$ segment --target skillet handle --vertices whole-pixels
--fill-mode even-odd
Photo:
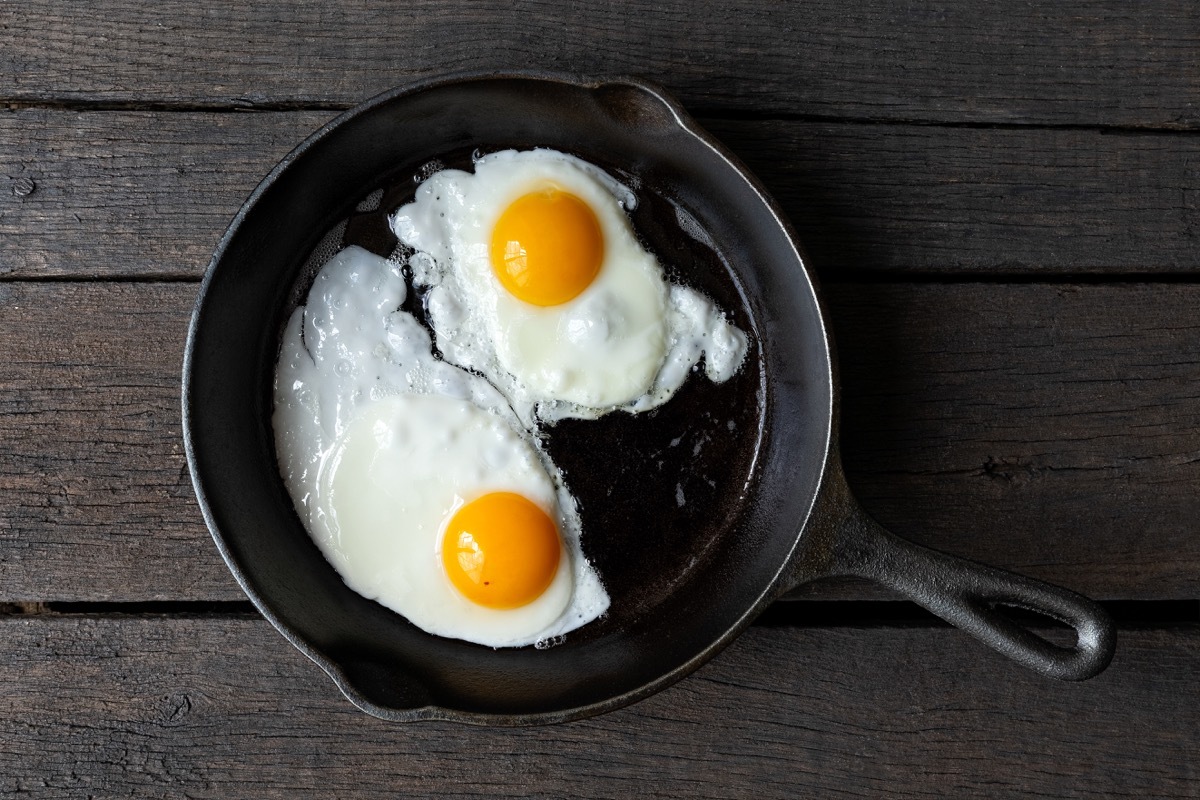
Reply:
[[[896,536],[871,519],[851,498],[835,539],[827,574],[860,577],[888,586],[1008,657],[1042,674],[1064,680],[1082,680],[1095,676],[1107,667],[1114,653],[1116,636],[1112,621],[1101,606],[1082,595],[1026,577],[934,551]],[[1002,614],[997,606],[1006,606],[1031,611],[1057,620],[1073,628],[1078,639],[1072,647],[1058,646]]]

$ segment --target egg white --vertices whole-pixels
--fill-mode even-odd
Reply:
[[[499,392],[485,380],[434,357],[428,333],[413,316],[399,309],[407,291],[399,265],[352,246],[338,253],[319,271],[305,305],[294,313],[286,327],[276,374],[273,424],[281,476],[310,535],[350,588],[394,610],[431,633],[497,647],[541,644],[595,619],[607,609],[610,600],[580,546],[581,525],[575,502],[557,469]],[[547,592],[526,607],[500,611],[476,605],[457,592],[444,574],[438,549],[443,522],[461,505],[489,491],[517,491],[544,508],[559,525],[564,548],[559,571]]]
[[[416,284],[427,287],[426,305],[440,351],[453,363],[480,372],[500,388],[527,425],[568,417],[594,418],[615,409],[638,412],[659,406],[671,397],[703,355],[709,378],[721,382],[734,374],[745,357],[749,341],[710,300],[690,288],[668,284],[656,257],[642,248],[624,211],[637,203],[633,192],[593,165],[558,151],[541,149],[528,151],[502,151],[477,159],[474,173],[443,169],[419,185],[414,201],[394,212],[391,226],[399,239],[417,252],[410,259]],[[513,200],[552,184],[588,203],[597,216],[606,245],[598,277],[580,295],[565,303],[547,308],[525,303],[507,292],[494,274],[490,259],[490,238],[496,222]]]
[[[320,483],[319,529],[333,538],[334,563],[353,589],[392,608],[426,631],[497,647],[530,644],[558,635],[576,619],[566,614],[574,589],[570,556],[564,544],[556,573],[547,589],[532,602],[517,608],[500,610],[478,606],[459,592],[447,578],[442,568],[441,545],[445,521],[467,502],[490,492],[508,491],[522,495],[555,517],[557,506],[556,488],[529,443],[497,416],[464,401],[437,395],[400,394],[368,404],[336,444]]]

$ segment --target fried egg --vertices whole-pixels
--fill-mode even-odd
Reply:
[[[598,576],[581,552],[579,513],[560,473],[499,392],[484,379],[434,357],[429,334],[412,315],[400,309],[407,291],[400,265],[351,246],[334,256],[319,272],[305,302],[287,323],[276,373],[274,427],[280,471],[298,513],[313,540],[351,589],[388,607],[430,633],[496,647],[544,645],[602,615],[610,602]]]
[[[449,361],[483,374],[503,392],[528,426],[565,417],[594,418],[616,409],[638,413],[658,406],[671,398],[703,355],[708,378],[719,383],[734,375],[747,353],[747,339],[708,298],[688,287],[669,284],[657,259],[640,245],[625,211],[637,203],[633,192],[596,166],[556,150],[501,151],[476,159],[474,173],[445,169],[425,179],[417,189],[415,199],[392,214],[392,227],[399,240],[415,251],[410,258],[415,283],[427,289],[425,304],[440,350]]]

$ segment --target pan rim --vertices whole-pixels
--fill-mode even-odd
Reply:
[[[325,671],[353,705],[374,716],[391,721],[450,721],[481,725],[519,726],[570,721],[611,711],[650,696],[697,669],[739,636],[764,609],[788,588],[787,581],[819,496],[823,492],[835,437],[837,389],[832,340],[826,312],[792,226],[756,176],[736,157],[699,125],[679,103],[658,86],[639,78],[622,76],[588,77],[542,70],[465,71],[427,78],[382,92],[326,122],[281,159],[259,183],[238,210],[217,245],[200,284],[189,324],[183,362],[182,399],[182,429],[188,466],[200,511],[221,555],[242,590],[265,618],[296,648]],[[807,293],[815,308],[825,363],[821,365],[829,384],[825,429],[817,462],[818,476],[801,518],[796,521],[790,548],[760,594],[723,633],[686,661],[638,687],[603,700],[569,709],[523,714],[480,712],[429,704],[413,708],[398,709],[377,704],[358,690],[338,662],[313,645],[276,614],[239,564],[219,528],[198,464],[193,433],[193,359],[210,287],[230,245],[251,210],[282,175],[315,146],[350,121],[403,98],[459,84],[506,80],[525,80],[556,83],[591,90],[613,86],[632,87],[651,96],[671,113],[673,124],[708,149],[745,183],[765,211],[783,235],[792,256],[801,270]]]

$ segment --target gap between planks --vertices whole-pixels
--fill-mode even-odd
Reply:
[[[787,122],[871,126],[904,126],[972,130],[1049,131],[1073,131],[1136,135],[1200,135],[1200,127],[1157,124],[1064,123],[1007,121],[940,120],[936,118],[865,116],[728,109],[715,106],[691,105],[685,110],[694,117],[727,122]],[[179,114],[195,113],[240,114],[294,112],[346,112],[372,99],[365,97],[361,103],[325,103],[301,100],[255,101],[236,102],[191,100],[173,101],[117,101],[101,99],[61,98],[28,99],[0,97],[0,111],[129,112]]]
[[[754,622],[761,627],[846,628],[900,627],[909,628],[949,628],[948,624],[914,603],[905,601],[838,601],[784,600],[771,607]],[[74,616],[98,617],[117,616],[211,618],[239,618],[260,616],[250,601],[52,602],[27,601],[0,603],[0,617],[21,617],[28,618]],[[1173,600],[1169,601],[1107,601],[1101,603],[1120,629],[1167,629],[1200,623],[1200,600]],[[1014,612],[1012,616],[1030,627],[1039,628],[1057,627],[1056,623],[1033,613]]]

